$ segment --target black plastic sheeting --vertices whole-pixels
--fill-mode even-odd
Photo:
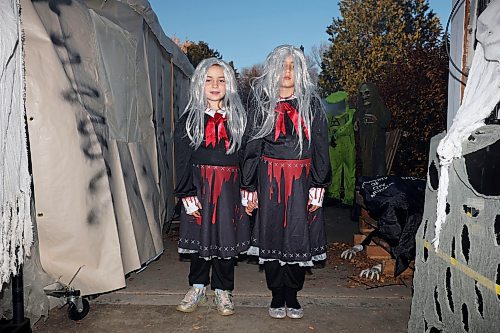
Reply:
[[[478,193],[489,196],[500,196],[500,179],[499,175],[500,167],[500,139],[494,143],[486,147],[465,155],[464,155],[467,172],[470,183]]]
[[[357,187],[364,200],[364,203],[371,217],[378,221],[376,232],[378,237],[382,238],[390,245],[391,254],[396,260],[395,276],[401,274],[408,266],[411,260],[415,259],[415,236],[422,220],[425,198],[425,180],[412,177],[386,176],[369,177],[364,176],[357,179]]]

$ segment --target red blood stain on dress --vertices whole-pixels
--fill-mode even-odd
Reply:
[[[271,185],[269,196],[272,197],[273,192],[272,179],[276,180],[278,191],[278,203],[281,203],[282,194],[281,196],[282,187],[284,186],[284,203],[285,207],[284,212],[284,227],[287,227],[287,211],[288,201],[292,193],[292,189],[293,181],[300,178],[305,168],[306,178],[309,174],[311,161],[310,159],[296,160],[280,160],[267,157],[263,157],[264,161],[267,163],[269,180]],[[282,186],[282,173],[284,179],[284,183]]]
[[[217,204],[222,188],[223,184],[230,181],[237,182],[238,178],[238,167],[232,166],[222,166],[200,165],[201,172],[201,176],[203,183],[208,182],[208,186],[210,190],[210,196],[211,194],[210,202],[213,203],[212,224],[216,223]],[[203,187],[202,195],[207,195],[207,188]],[[200,221],[196,220],[198,224],[201,224],[201,218]]]

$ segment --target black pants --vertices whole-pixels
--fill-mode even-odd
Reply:
[[[291,308],[301,308],[297,300],[297,292],[303,288],[305,277],[305,267],[301,267],[297,264],[290,265],[288,264],[282,266],[277,260],[264,262],[264,266],[266,277],[267,286],[272,291],[273,299],[270,306],[274,308],[282,307],[285,305]]]
[[[190,272],[188,277],[190,285],[197,284],[202,284],[206,286],[210,284],[212,290],[217,289],[233,291],[234,287],[234,274],[235,258],[223,259],[214,258],[210,261],[199,257],[199,253],[193,253],[191,256]],[[210,267],[212,267],[212,275],[210,280]]]

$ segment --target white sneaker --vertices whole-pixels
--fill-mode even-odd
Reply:
[[[287,308],[286,311],[286,315],[290,318],[295,319],[299,319],[303,317],[304,316],[304,312],[303,308],[296,309],[292,308]]]
[[[234,314],[235,311],[234,306],[232,299],[232,295],[231,291],[225,290],[215,289],[215,297],[214,301],[217,307],[218,313],[225,316]]]
[[[269,314],[272,318],[281,319],[286,317],[287,313],[285,307],[275,308],[269,307]]]
[[[198,305],[201,305],[207,302],[206,287],[200,288],[191,287],[188,291],[185,296],[177,307],[176,310],[183,312],[192,312],[196,309]]]

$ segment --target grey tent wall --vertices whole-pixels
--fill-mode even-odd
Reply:
[[[85,295],[105,292],[124,287],[124,275],[142,267],[163,252],[162,225],[172,212],[175,201],[173,193],[174,180],[173,165],[173,122],[187,102],[187,86],[193,69],[186,57],[172,41],[166,37],[147,1],[75,1],[55,2],[23,0],[23,21],[26,33],[27,97],[27,113],[31,120],[28,125],[32,155],[36,213],[41,265],[48,274],[66,284],[80,266],[82,268],[72,284]]]

